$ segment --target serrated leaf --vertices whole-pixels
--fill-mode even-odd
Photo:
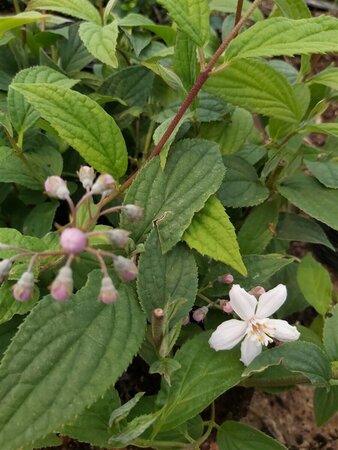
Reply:
[[[211,11],[216,10],[214,11],[219,11],[225,13],[235,13],[237,8],[238,0],[227,0],[226,2],[223,0],[211,0],[209,6]],[[252,14],[250,18],[256,21],[263,20],[264,16],[260,9],[256,8]],[[252,3],[248,0],[243,0],[243,13],[247,12],[252,6]]]
[[[183,238],[191,248],[193,248],[203,255],[207,255],[215,260],[229,265],[243,275],[247,274],[246,269],[241,257],[234,227],[230,221],[221,203],[215,196],[211,196],[206,203],[203,209],[195,214],[189,227],[184,233]]]
[[[42,84],[17,84],[12,87],[23,94],[26,99],[37,109],[41,116],[51,124],[63,139],[83,156],[87,162],[100,172],[107,172],[118,178],[125,173],[127,166],[127,153],[125,143],[121,132],[112,117],[107,114],[97,103],[86,96],[77,92],[54,85]]]
[[[159,0],[159,2],[169,13],[173,20],[177,23],[179,30],[185,32],[193,41],[197,46],[201,47],[206,44],[209,38],[209,6],[207,0],[181,0],[178,2],[174,0]]]
[[[183,244],[179,244],[170,251],[163,255],[158,234],[155,228],[150,234],[145,245],[145,252],[140,256],[139,265],[139,275],[137,279],[139,298],[150,322],[152,315],[152,311],[156,308],[164,308],[168,301],[183,298],[187,301],[180,309],[178,318],[183,318],[188,314],[192,307],[196,297],[197,291],[197,267],[193,256]]]
[[[332,311],[332,315],[325,320],[324,325],[323,336],[323,340],[326,352],[328,356],[331,361],[338,361],[338,336],[337,332],[338,328],[338,306],[335,306]]]
[[[194,83],[197,77],[198,73],[198,63],[196,53],[196,46],[187,34],[179,30],[176,37],[175,50],[174,56],[173,67],[176,73],[182,81],[185,89],[190,89]]]
[[[329,68],[320,72],[310,79],[308,81],[309,84],[321,84],[325,86],[327,86],[333,89],[338,90],[338,68],[333,67],[329,67]],[[319,126],[324,125],[326,124],[319,124]],[[338,130],[337,133],[338,135]]]
[[[56,45],[59,56],[59,66],[66,73],[77,77],[86,75],[84,73],[80,74],[78,73],[92,62],[94,58],[87,50],[82,41],[78,33],[79,25],[76,23],[67,27],[68,31],[68,36],[66,36],[62,39],[58,40]],[[88,74],[89,78],[92,74]],[[50,60],[48,64],[50,67]],[[59,67],[56,65],[55,69]]]
[[[3,284],[0,288],[0,324],[7,322],[16,314],[23,315],[30,311],[38,300],[39,298],[39,289],[35,288],[31,299],[25,302],[20,302],[14,299],[12,292],[13,283],[8,283]]]
[[[307,18],[311,17],[311,13],[309,9],[304,0],[274,0],[274,1],[281,11],[284,16],[294,19],[298,19]]]
[[[273,117],[290,122],[298,123],[301,118],[301,114],[293,88],[284,75],[283,75],[266,63],[258,60],[243,59],[232,63],[224,70],[210,77],[203,87],[206,91],[219,97],[224,100],[247,109],[252,112],[257,112],[270,117]]]
[[[193,139],[187,139],[178,142],[171,150],[164,171],[160,167],[160,158],[156,157],[144,166],[128,191],[125,200],[125,204],[132,203],[144,208],[143,218],[134,224],[128,223],[126,219],[122,216],[122,227],[132,231],[134,240],[139,241],[151,227],[154,222],[158,230],[163,253],[170,250],[180,239],[186,229],[190,224],[194,213],[202,209],[206,201],[218,188],[223,178],[224,168],[218,146],[208,141]]]
[[[303,175],[295,175],[297,176],[288,177],[282,180],[278,187],[279,192],[297,207],[313,217],[335,229],[338,230],[338,224],[337,222],[338,212],[337,191],[332,189],[325,188],[322,184],[318,182],[315,178]]]
[[[31,10],[37,9],[40,10],[49,10],[72,16],[81,19],[100,24],[101,22],[100,16],[98,12],[91,2],[87,0],[30,0],[28,5],[28,9]]]
[[[44,251],[48,248],[44,242],[37,238],[22,235],[18,230],[9,228],[0,228],[0,243],[8,245],[22,248],[36,252],[40,252]],[[14,250],[0,249],[0,255],[2,259],[8,258],[17,254],[19,250]]]
[[[40,21],[47,18],[49,16],[36,12],[23,12],[13,16],[0,16],[0,38],[8,31],[15,28],[20,27],[23,25]]]
[[[303,159],[306,166],[317,179],[328,188],[332,188],[337,189],[338,187],[338,161],[334,159],[328,160],[314,161],[307,159]]]
[[[89,52],[100,61],[114,68],[118,67],[118,61],[116,55],[116,46],[118,34],[118,26],[116,21],[115,21],[103,27],[95,23],[87,22],[83,22],[79,28],[79,34],[81,39]]]
[[[338,386],[331,386],[329,390],[325,388],[317,388],[314,393],[314,401],[313,403],[316,422],[318,426],[322,426],[332,418],[338,411]]]
[[[96,300],[98,295],[101,275],[97,272],[91,274],[87,285],[65,304],[56,303],[49,295],[41,301],[28,317],[13,340],[2,361],[0,368],[1,427],[0,440],[2,450],[13,450],[36,440],[70,421],[104,394],[126,368],[137,351],[143,339],[145,322],[132,290],[129,286],[125,285],[119,288],[120,299],[116,304],[109,306],[101,304]]]

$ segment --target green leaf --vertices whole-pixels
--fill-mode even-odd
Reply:
[[[155,428],[158,431],[170,430],[184,423],[206,408],[214,399],[238,383],[240,379],[243,367],[239,360],[239,355],[237,351],[232,351],[216,352],[209,347],[208,340],[210,337],[210,333],[202,333],[186,342],[176,354],[174,359],[181,364],[181,368],[173,373],[171,386],[168,390],[166,385],[159,394],[165,403]]]
[[[338,361],[338,336],[337,332],[338,328],[338,306],[335,306],[332,311],[332,316],[325,319],[324,325],[323,336],[323,340],[326,352],[328,356],[331,361]]]
[[[20,27],[23,25],[40,21],[47,18],[49,16],[35,12],[23,12],[13,16],[0,16],[0,38],[8,31],[15,28]]]
[[[305,159],[304,162],[306,166],[317,179],[328,188],[332,188],[337,189],[338,187],[338,162],[336,159],[315,161]]]
[[[116,55],[116,46],[118,34],[118,26],[116,20],[110,24],[103,27],[95,23],[87,22],[82,23],[79,28],[79,34],[81,39],[89,52],[100,61],[114,68],[118,67],[118,61]]]
[[[87,50],[84,45],[80,37],[78,31],[79,27],[76,23],[68,26],[68,36],[66,36],[62,39],[57,42],[57,48],[59,55],[59,65],[63,71],[77,77],[85,75],[78,72],[85,68],[88,64],[92,62],[94,58]]]
[[[2,358],[7,348],[10,344],[12,340],[18,329],[18,327],[21,323],[23,318],[19,315],[15,315],[11,320],[7,322],[0,325],[0,358]]]
[[[262,254],[273,237],[275,228],[278,220],[280,202],[278,198],[276,200],[268,202],[254,208],[246,219],[241,228],[238,235],[238,240],[241,251],[244,254]]]
[[[253,166],[243,159],[237,156],[228,156],[223,158],[224,164],[227,170],[222,184],[217,194],[223,205],[230,207],[240,207],[253,206],[262,203],[269,195],[269,191],[258,178],[256,171]]]
[[[317,386],[323,387],[327,387],[331,376],[331,370],[330,363],[326,355],[320,348],[313,344],[308,342],[297,341],[281,345],[263,352],[243,371],[243,376],[249,376],[255,373],[264,371],[267,367],[281,365],[292,372],[301,373],[308,378],[311,383]]]
[[[119,444],[121,443],[125,445],[132,443],[132,441],[138,437],[153,424],[157,417],[157,414],[149,414],[143,415],[137,417],[127,424],[127,426],[117,433],[113,434],[109,440],[110,445]]]
[[[276,238],[280,240],[295,241],[307,242],[324,245],[334,251],[334,247],[329,240],[320,225],[313,221],[305,218],[297,214],[291,213],[282,213],[280,215],[276,231]]]
[[[7,100],[8,108],[12,123],[18,133],[23,133],[29,128],[33,126],[40,116],[38,112],[33,108],[20,92],[13,89],[13,85],[17,83],[43,83],[54,84],[64,88],[72,88],[78,81],[67,78],[66,76],[57,71],[45,66],[37,66],[21,70],[14,78],[11,85],[10,84]]]
[[[304,0],[274,0],[274,1],[281,11],[283,15],[292,19],[298,19],[307,18],[311,17],[311,13]]]
[[[316,388],[314,395],[314,411],[316,422],[318,426],[322,426],[332,418],[338,411],[338,386],[331,386],[329,390],[325,388]]]
[[[227,0],[226,2],[223,0],[211,0],[209,6],[211,11],[217,11],[227,13],[235,13],[237,8],[238,0]],[[251,18],[256,21],[263,20],[264,16],[260,9],[256,8],[254,12],[252,13]],[[248,0],[243,0],[243,13],[247,12],[252,6],[252,3]]]
[[[15,229],[5,228],[0,228],[0,243],[8,245],[22,248],[36,252],[39,252],[47,250],[47,247],[45,243],[39,239],[35,237],[23,236],[19,231]],[[0,248],[0,255],[2,259],[8,258],[17,254],[18,250],[10,250]]]
[[[308,125],[305,130],[308,133],[320,133],[330,135],[336,137],[338,137],[338,123],[321,123],[323,124],[312,125]]]
[[[81,19],[100,24],[101,22],[100,16],[98,12],[91,2],[87,0],[30,0],[28,7],[29,10],[37,9],[40,10],[50,10]]]
[[[87,162],[100,172],[108,172],[117,178],[125,173],[127,166],[127,153],[125,143],[121,132],[112,117],[107,114],[97,103],[88,97],[77,92],[54,85],[42,84],[17,84],[12,87],[23,94],[26,99],[35,107],[44,119],[48,121],[64,140],[81,154]]]
[[[194,213],[202,209],[206,201],[219,187],[224,175],[224,168],[218,146],[208,141],[193,139],[187,139],[178,142],[171,150],[164,171],[160,167],[160,158],[156,157],[143,167],[125,196],[125,204],[132,203],[144,208],[143,218],[134,224],[129,223],[122,216],[122,227],[132,231],[134,240],[139,241],[151,227],[154,222],[158,230],[163,253],[170,250],[180,239],[192,220]]]
[[[3,113],[5,112],[0,111],[0,125],[4,127],[12,138],[13,136],[13,131],[11,122],[9,117],[8,114]]]
[[[164,308],[168,301],[184,298],[186,301],[180,309],[179,318],[183,319],[188,314],[192,307],[196,297],[197,291],[197,267],[193,255],[189,251],[184,244],[179,244],[170,251],[163,255],[158,234],[155,228],[150,234],[145,245],[145,253],[142,254],[139,261],[139,275],[137,280],[139,297],[142,305],[147,314],[147,317],[150,322],[152,315],[152,311],[156,308]]]
[[[224,100],[247,109],[252,112],[257,112],[270,117],[273,117],[290,122],[298,123],[301,118],[300,106],[298,106],[294,90],[285,77],[266,63],[258,60],[243,59],[239,61],[235,61],[223,71],[210,77],[206,83],[204,89],[208,92],[217,96]]]
[[[144,392],[138,392],[135,396],[121,406],[117,407],[113,411],[109,416],[109,424],[110,428],[114,423],[117,423],[126,418],[127,418],[130,412],[137,404],[144,395]]]
[[[159,2],[169,13],[173,20],[177,23],[179,30],[185,32],[197,46],[202,47],[206,44],[209,38],[209,6],[207,0],[181,0],[178,2],[174,0],[159,0]]]
[[[101,275],[96,272],[91,274],[87,285],[81,290],[66,304],[57,303],[49,296],[40,301],[23,324],[6,353],[0,368],[1,427],[0,436],[0,445],[3,450],[12,450],[28,444],[69,422],[81,413],[107,391],[127,367],[143,340],[145,324],[144,319],[131,288],[125,284],[119,288],[120,299],[116,304],[108,306],[101,304],[96,300],[98,295]]]
[[[252,427],[242,423],[231,421],[227,421],[222,424],[217,433],[217,443],[220,450],[286,450],[286,447],[260,431]]]
[[[196,46],[185,32],[178,31],[176,38],[174,58],[174,69],[176,73],[182,81],[185,89],[190,89],[194,83],[197,77],[198,73],[198,63],[196,53]]]
[[[39,237],[42,237],[50,231],[53,223],[56,210],[60,204],[57,202],[47,202],[39,204],[32,208],[32,209],[26,217],[24,223],[23,228],[23,232],[28,235]]]
[[[298,284],[302,293],[310,305],[314,307],[319,314],[325,315],[330,308],[332,301],[332,285],[329,274],[326,269],[312,257],[312,256],[309,252],[301,261],[298,267],[297,276]]]
[[[15,314],[23,315],[30,311],[38,300],[39,298],[39,291],[36,287],[31,300],[24,302],[20,302],[14,299],[12,292],[13,283],[4,283],[0,288],[0,324],[7,322],[12,319]]]
[[[332,89],[338,90],[338,68],[333,67],[329,67],[329,68],[320,72],[307,81],[309,82],[307,83],[314,84],[322,84],[322,85],[330,87]],[[325,124],[319,124],[319,126],[323,125],[327,125]]]
[[[222,205],[215,196],[211,196],[201,211],[196,213],[189,227],[184,233],[183,238],[191,248],[193,248],[203,255],[205,255],[229,265],[243,275],[247,275],[247,272],[239,251],[239,247],[237,242],[235,230],[228,217]]]
[[[316,219],[328,225],[334,229],[338,230],[338,224],[337,222],[338,212],[337,191],[335,190],[326,188],[313,177],[301,175],[284,178],[278,187],[279,192],[297,207]]]

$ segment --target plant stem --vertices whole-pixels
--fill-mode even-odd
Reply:
[[[16,14],[19,14],[21,11],[19,3],[19,0],[13,0],[13,4],[15,11]]]
[[[238,0],[237,5],[235,19],[235,25],[239,22],[241,17],[243,6],[244,0]]]

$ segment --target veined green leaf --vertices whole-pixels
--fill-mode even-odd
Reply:
[[[311,17],[311,13],[309,9],[304,0],[274,0],[274,1],[281,11],[283,15],[292,19],[298,19],[307,18]]]
[[[14,299],[12,292],[13,283],[5,283],[0,288],[0,324],[4,323],[10,320],[14,315],[18,314],[22,315],[25,314],[31,310],[39,298],[39,290],[35,287],[32,298],[28,301],[24,302],[20,302]]]
[[[9,228],[0,228],[0,244],[3,244],[11,246],[18,247],[37,252],[45,251],[48,248],[44,242],[39,239],[35,237],[25,236],[21,234],[18,230]],[[8,258],[18,253],[18,250],[4,249],[0,249],[0,255],[2,259]]]
[[[226,13],[235,13],[237,8],[238,0],[211,0],[209,6],[211,11],[218,11]],[[256,8],[252,14],[251,18],[256,21],[263,20],[264,16],[260,9]],[[243,0],[243,13],[247,12],[251,8],[252,4],[250,0]]]
[[[37,12],[23,12],[13,16],[0,16],[0,38],[8,31],[15,28],[20,27],[23,25],[40,21],[48,17],[47,15],[41,14]]]
[[[331,188],[338,189],[338,161],[334,158],[330,160],[315,160],[303,159],[306,166],[315,177],[326,187]]]
[[[186,33],[180,31],[177,33],[176,40],[174,58],[174,69],[176,73],[181,79],[183,84],[186,89],[190,89],[194,83],[197,77],[198,73],[198,63],[196,53],[196,46],[191,39]]]
[[[51,124],[65,141],[75,149],[96,169],[101,172],[108,172],[117,178],[125,173],[127,166],[127,153],[125,143],[121,132],[112,117],[107,114],[97,103],[88,97],[77,92],[54,85],[42,84],[14,84],[12,88],[18,91],[37,109],[41,116]]]
[[[334,416],[338,411],[338,386],[331,386],[329,390],[325,388],[316,388],[314,395],[314,401],[313,403],[314,407],[314,411],[316,422],[318,426],[322,426]]]
[[[322,123],[320,124],[312,124],[307,126],[305,130],[305,131],[309,133],[313,132],[316,133],[320,133],[335,136],[333,137],[338,137],[338,123]]]
[[[45,202],[37,205],[33,207],[25,219],[23,229],[24,234],[41,238],[50,231],[54,220],[56,210],[59,206],[59,202],[55,201],[50,202]]]
[[[28,5],[28,9],[31,10],[37,9],[40,10],[49,10],[72,16],[81,19],[100,24],[101,22],[100,16],[98,12],[91,2],[87,0],[30,0]]]
[[[330,361],[338,361],[338,337],[337,333],[338,325],[338,306],[335,306],[332,311],[332,316],[325,319],[324,325],[323,336],[323,340],[326,352],[328,354]]]
[[[327,86],[333,89],[338,90],[338,68],[334,67],[329,67],[329,68],[320,72],[308,80],[308,84],[313,84],[317,83],[322,85]],[[318,126],[323,125],[327,125],[325,124],[321,124]],[[337,133],[338,135],[338,130]]]

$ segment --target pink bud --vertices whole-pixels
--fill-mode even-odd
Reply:
[[[107,174],[101,174],[97,179],[93,185],[91,190],[92,194],[100,194],[104,196],[107,196],[114,192],[115,188],[115,181],[113,177],[111,175]]]
[[[123,206],[123,209],[126,215],[128,220],[131,222],[135,222],[142,218],[143,214],[143,208],[140,207],[132,204],[128,204]]]
[[[230,273],[226,273],[228,274],[224,274],[218,277],[217,280],[219,283],[228,284],[232,284],[234,282],[234,278],[232,274]]]
[[[208,312],[208,307],[204,306],[203,307],[196,309],[193,313],[193,318],[196,322],[200,322],[204,320]]]
[[[77,174],[82,185],[86,190],[90,190],[93,185],[94,177],[95,179],[95,173],[93,168],[88,166],[81,166]]]
[[[182,323],[184,327],[185,326],[189,324],[190,322],[190,316],[188,315],[183,319]]]
[[[102,279],[101,286],[101,288],[99,296],[99,299],[102,303],[107,304],[112,304],[116,302],[118,298],[118,292],[115,287],[110,277],[107,276]]]
[[[73,291],[73,284],[72,269],[67,266],[63,266],[60,270],[57,276],[50,287],[51,294],[54,299],[60,302],[63,302],[69,299]]]
[[[87,235],[82,231],[76,228],[66,228],[62,233],[60,239],[60,244],[64,251],[68,254],[78,254],[82,252],[85,248],[87,244]]]
[[[258,298],[259,297],[263,294],[265,293],[265,289],[261,286],[257,286],[255,287],[248,292]]]
[[[7,280],[8,276],[12,266],[12,261],[8,259],[4,259],[4,260],[0,262],[0,283],[2,283]]]
[[[34,276],[32,272],[24,272],[21,277],[13,287],[12,290],[13,295],[15,299],[21,302],[22,302],[26,301],[30,299],[32,295],[34,286]]]
[[[51,176],[46,179],[46,180],[44,185],[46,194],[51,197],[60,199],[62,200],[68,197],[69,195],[70,194],[65,181],[60,177],[58,176]]]
[[[230,301],[224,300],[220,300],[219,302],[224,312],[229,314],[233,312],[233,309],[231,305]]]
[[[117,274],[121,280],[126,282],[134,280],[137,276],[138,272],[138,270],[134,262],[122,256],[116,256],[114,259],[114,267],[116,271]]]
[[[129,239],[129,232],[125,230],[121,229],[114,229],[108,231],[108,236],[114,248],[124,248],[127,246]]]

